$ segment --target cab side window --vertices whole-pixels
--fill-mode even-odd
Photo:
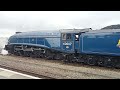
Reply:
[[[66,40],[67,38],[67,40],[71,40],[71,34],[67,34]]]
[[[66,34],[64,32],[62,35],[62,40],[66,40]]]

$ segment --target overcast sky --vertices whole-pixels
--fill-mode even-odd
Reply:
[[[8,37],[13,34],[17,31],[32,31],[49,30],[53,30],[71,28],[86,28],[99,29],[104,27],[108,25],[119,24],[120,24],[120,11],[0,11],[0,37]]]

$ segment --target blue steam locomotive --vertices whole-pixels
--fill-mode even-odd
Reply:
[[[69,62],[78,62],[91,65],[97,65],[101,66],[114,67],[119,68],[120,66],[120,29],[100,30],[93,30],[90,28],[86,28],[88,29],[64,29],[57,31],[39,31],[23,32],[19,32],[9,38],[8,43],[9,44],[5,45],[5,49],[11,54],[20,55],[24,56],[35,57],[51,59],[61,60]]]

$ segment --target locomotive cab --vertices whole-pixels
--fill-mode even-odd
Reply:
[[[79,39],[81,38],[79,38],[81,34],[82,33],[90,30],[88,29],[63,29],[59,32],[61,32],[61,48],[62,50],[67,52],[70,53],[79,53],[80,44],[80,40]]]
[[[62,50],[69,51],[73,51],[73,35],[70,33],[62,33],[62,38],[61,42]]]

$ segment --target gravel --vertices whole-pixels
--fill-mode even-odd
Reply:
[[[75,65],[69,64],[64,64],[63,62],[59,61],[50,60],[46,60],[39,58],[38,59],[27,57],[16,56],[12,55],[13,56],[5,55],[7,56],[0,55],[0,66],[5,66],[10,67],[16,69],[25,71],[30,72],[41,75],[46,76],[57,79],[116,79],[120,78],[120,69],[112,69],[100,67],[90,66],[83,65],[79,64]]]

